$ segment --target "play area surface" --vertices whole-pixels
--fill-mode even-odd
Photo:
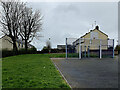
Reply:
[[[116,58],[101,58],[103,59],[95,58],[84,58],[80,60],[78,59],[67,59],[61,58],[63,59],[58,58],[60,59],[55,58],[51,59],[57,68],[61,73],[72,88],[118,88],[118,57],[114,57]]]

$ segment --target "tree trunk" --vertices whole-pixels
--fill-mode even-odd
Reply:
[[[18,54],[18,49],[16,43],[16,41],[14,41],[13,44],[13,52],[16,54]]]
[[[11,37],[13,44],[13,51],[15,55],[18,54],[18,49],[16,44],[16,40],[12,35]]]
[[[25,40],[25,50],[27,54],[28,49],[27,40]]]

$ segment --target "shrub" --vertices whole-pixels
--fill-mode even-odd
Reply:
[[[5,49],[1,51],[2,53],[2,57],[6,57],[15,55],[15,53],[11,50],[9,50]]]
[[[44,46],[42,50],[41,51],[37,51],[37,53],[49,53],[49,49],[50,51],[50,53],[65,53],[65,49],[61,49],[53,48],[55,49],[50,49],[45,46]]]
[[[115,48],[115,50],[117,50],[120,55],[120,45],[117,45]]]
[[[1,54],[0,58],[4,57],[12,56],[16,55],[27,54],[36,54],[37,52],[36,48],[34,46],[33,48],[29,48],[27,52],[26,52],[24,48],[22,49],[20,49],[18,50],[18,54],[15,54],[17,53],[12,50],[9,50],[5,49],[1,51],[2,55]],[[3,57],[1,57],[1,56],[2,56]]]

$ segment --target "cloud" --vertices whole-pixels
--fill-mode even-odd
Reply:
[[[34,2],[30,3],[27,3],[35,10],[39,8],[44,16],[43,23],[43,30],[42,34],[45,36],[38,42],[42,42],[39,44],[34,44],[38,47],[36,48],[43,48],[41,47],[45,46],[45,41],[47,41],[49,37],[50,39],[51,37],[51,43],[53,48],[54,48],[59,44],[65,44],[65,39],[66,37],[77,38],[83,35],[92,29],[92,23],[93,25],[94,21],[97,21],[97,23],[100,27],[100,30],[106,33],[109,37],[114,39],[117,40],[118,36],[118,31],[117,18],[118,20],[117,13],[117,2],[98,2],[77,2],[79,3],[73,2],[52,2],[48,3],[42,2]]]

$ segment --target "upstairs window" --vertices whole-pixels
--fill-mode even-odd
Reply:
[[[98,39],[98,32],[91,32],[91,36],[90,34],[91,39]]]

